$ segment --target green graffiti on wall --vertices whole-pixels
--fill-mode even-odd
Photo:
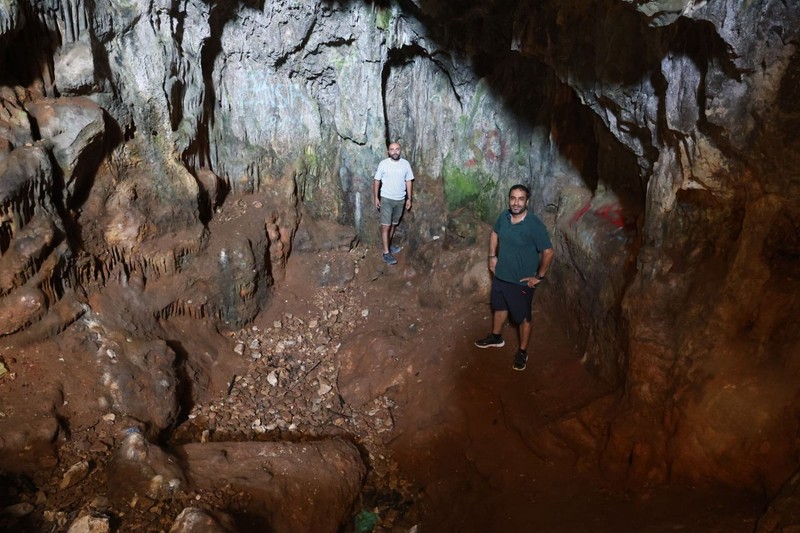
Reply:
[[[380,8],[380,7],[376,9],[376,19],[375,23],[377,28],[381,30],[385,30],[389,27],[389,23],[391,16],[391,9]]]
[[[462,207],[470,208],[481,218],[486,218],[491,193],[496,187],[495,181],[481,169],[465,169],[447,160],[444,165],[442,172],[447,210],[452,211]]]

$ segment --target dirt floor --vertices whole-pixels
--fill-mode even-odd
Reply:
[[[590,462],[548,456],[536,442],[548,425],[613,392],[586,372],[573,345],[561,333],[562,327],[538,307],[534,312],[534,333],[527,370],[520,372],[511,368],[517,333],[510,327],[505,328],[506,347],[479,349],[472,343],[490,331],[488,302],[461,298],[432,307],[419,306],[421,277],[408,251],[398,253],[399,265],[388,267],[374,250],[362,249],[356,252],[297,253],[292,256],[286,278],[277,284],[270,306],[240,336],[269,331],[274,323],[290,316],[316,322],[326,301],[347,315],[341,319],[350,325],[339,340],[353,352],[372,349],[371,338],[382,335],[391,351],[371,353],[378,360],[376,373],[398,371],[399,378],[382,394],[380,406],[351,411],[352,430],[375,462],[370,466],[380,473],[369,480],[359,507],[364,513],[376,510],[380,520],[376,531],[460,531],[556,532],[683,531],[752,532],[765,504],[764,497],[717,488],[669,487],[634,492],[608,483]],[[0,507],[23,501],[35,506],[40,517],[25,522],[5,520],[6,530],[51,531],[63,531],[77,510],[89,508],[105,490],[104,462],[114,448],[114,432],[103,422],[85,428],[76,422],[69,442],[64,442],[50,480],[44,474],[34,480],[39,490],[18,480],[5,480]],[[0,384],[5,411],[34,402],[34,396],[48,400],[40,407],[44,413],[63,402],[70,371],[59,367],[59,343],[50,341],[34,348],[38,354],[2,354],[16,371],[13,382],[6,376]],[[181,498],[115,519],[121,530],[165,531],[185,503],[200,499],[200,494],[188,493]],[[355,256],[356,271],[347,288],[318,286],[325,265],[352,265]],[[76,488],[58,490],[66,469],[80,458],[93,454],[93,472]],[[390,412],[392,429],[376,431],[367,413]],[[243,375],[248,381],[260,380],[266,354],[263,360],[253,361]],[[197,416],[194,427],[178,428],[185,440],[200,436],[202,416]],[[338,421],[316,425],[331,434],[347,433]],[[67,390],[83,387],[76,381]],[[357,529],[352,522],[345,531]]]
[[[765,504],[763,497],[719,488],[666,487],[647,491],[631,491],[605,482],[596,469],[573,461],[555,460],[541,455],[532,441],[545,425],[565,417],[594,400],[613,392],[586,372],[575,347],[562,335],[562,328],[534,304],[534,332],[526,371],[512,370],[512,357],[518,345],[515,328],[505,326],[505,347],[480,349],[472,344],[491,330],[488,302],[455,301],[443,308],[431,309],[418,306],[415,287],[404,274],[403,261],[408,259],[400,252],[398,266],[379,270],[384,274],[368,286],[367,300],[382,302],[377,320],[385,321],[398,330],[413,328],[407,362],[417,370],[407,389],[398,393],[397,428],[389,445],[401,470],[415,488],[420,522],[424,531],[484,532],[488,531],[551,532],[688,531],[751,532]],[[545,285],[541,290],[558,290]]]

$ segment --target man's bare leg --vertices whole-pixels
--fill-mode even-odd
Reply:
[[[389,243],[391,239],[391,235],[393,235],[393,226],[381,225],[382,233],[383,254],[389,253]]]
[[[391,243],[393,239],[397,226],[393,224],[389,228],[388,234],[388,238],[385,247],[386,251],[389,252],[391,251]]]
[[[504,324],[507,319],[508,315],[508,310],[498,310],[494,311],[493,318],[493,324],[492,333],[495,335],[500,335]]]
[[[531,328],[531,323],[529,320],[525,320],[519,325],[520,345],[520,350],[526,351],[528,346],[529,341],[532,327]]]

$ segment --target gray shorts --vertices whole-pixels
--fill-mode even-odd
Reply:
[[[392,225],[398,225],[404,210],[405,200],[392,200],[381,196],[380,219],[381,225],[387,226]]]

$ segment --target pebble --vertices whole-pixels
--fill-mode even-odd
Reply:
[[[35,505],[25,502],[5,507],[0,513],[0,514],[16,518],[20,518],[25,516],[31,513],[35,509]]]
[[[63,490],[85,479],[89,472],[89,463],[86,461],[80,461],[72,466],[65,474],[59,487]]]

